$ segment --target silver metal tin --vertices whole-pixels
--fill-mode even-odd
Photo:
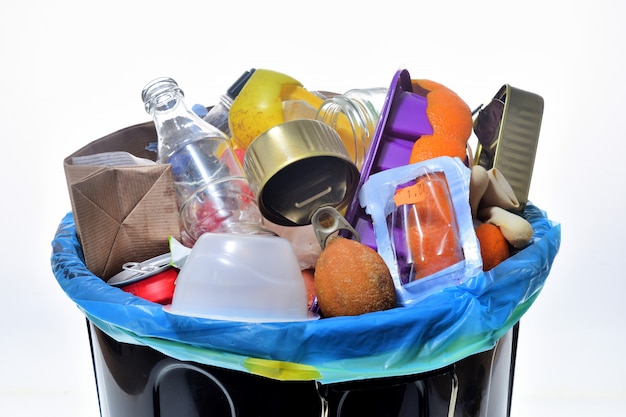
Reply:
[[[492,143],[486,146],[479,145],[475,157],[475,163],[480,165],[487,169],[495,168],[502,173],[511,186],[520,204],[517,211],[522,212],[527,203],[543,114],[544,102],[541,96],[505,84],[492,99],[503,103],[503,110],[499,125]],[[480,122],[480,113],[475,121],[475,125]]]

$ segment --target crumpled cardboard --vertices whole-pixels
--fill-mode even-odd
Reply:
[[[157,152],[146,149],[152,144],[156,144],[156,133],[152,121],[120,130],[88,144],[65,159],[64,166],[78,238],[81,243],[86,265],[90,271],[105,281],[122,270],[122,265],[127,262],[140,262],[168,252],[168,235],[180,240],[180,229],[171,166],[167,164],[120,166],[75,165],[71,162],[73,157],[113,151],[126,151],[138,157],[155,160]]]

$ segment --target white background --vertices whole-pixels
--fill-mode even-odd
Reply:
[[[472,108],[487,102],[504,83],[543,95],[545,110],[530,199],[562,225],[562,247],[542,294],[522,320],[512,417],[574,416],[583,415],[621,416],[626,405],[626,362],[622,355],[626,339],[624,329],[624,204],[623,179],[626,174],[624,136],[624,41],[626,34],[623,3],[608,0],[555,2],[530,0],[522,2],[484,1],[287,1],[111,1],[95,3],[63,0],[54,2],[32,0],[24,2],[3,2],[0,10],[0,130],[2,149],[2,252],[4,261],[1,291],[4,310],[0,317],[0,416],[98,416],[98,408],[84,317],[57,284],[50,268],[50,242],[62,217],[71,209],[61,162],[64,157],[91,141],[120,128],[148,120],[139,96],[144,84],[157,76],[170,75],[180,83],[190,103],[212,104],[241,72],[253,67],[278,70],[299,79],[308,89],[343,92],[352,88],[387,86],[397,68],[407,68],[413,78],[431,78],[455,90]]]

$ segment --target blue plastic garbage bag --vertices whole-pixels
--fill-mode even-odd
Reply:
[[[416,374],[442,368],[473,354],[489,350],[521,318],[541,292],[560,246],[561,225],[548,219],[545,212],[530,203],[523,214],[535,229],[532,244],[488,272],[479,274],[461,284],[445,288],[410,306],[353,317],[340,317],[293,323],[244,323],[178,316],[165,312],[162,305],[150,302],[107,284],[88,270],[84,264],[72,214],[68,213],[62,220],[52,243],[52,269],[60,286],[91,322],[119,342],[148,346],[173,358],[256,374],[280,380],[316,380],[325,384],[364,379]]]

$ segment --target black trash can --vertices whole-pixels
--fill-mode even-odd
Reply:
[[[519,323],[497,342],[493,349],[467,357],[447,367],[421,374],[397,377],[352,381],[333,384],[321,384],[315,381],[280,381],[246,373],[197,363],[176,360],[149,347],[118,342],[87,320],[101,414],[102,417],[178,417],[205,416],[228,417],[424,417],[498,417],[509,416],[512,393]]]
[[[533,243],[488,273],[481,273],[410,306],[373,313],[356,318],[341,317],[300,323],[266,324],[232,323],[181,317],[164,312],[162,306],[112,287],[88,270],[72,212],[62,220],[53,241],[52,269],[60,286],[86,316],[102,417],[185,416],[279,417],[283,416],[394,417],[449,416],[503,417],[509,415],[519,320],[538,296],[549,273],[560,244],[560,225],[549,220],[544,212],[529,203],[523,213],[533,226]],[[94,142],[93,151],[112,151],[110,139],[126,148],[131,141],[139,152],[155,140],[153,128],[148,123],[127,128]],[[273,378],[272,361],[297,367],[301,374]]]

